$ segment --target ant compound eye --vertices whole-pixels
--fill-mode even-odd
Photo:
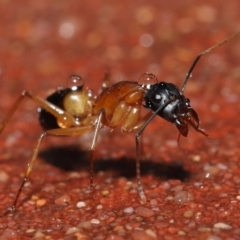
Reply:
[[[143,86],[145,88],[150,89],[150,86],[155,84],[159,82],[158,81],[155,75],[149,72],[147,72],[143,74],[139,77],[138,84]]]
[[[81,76],[77,75],[72,75],[71,74],[70,79],[68,82],[68,87],[72,89],[73,91],[77,90],[78,87],[82,87],[83,85],[83,80]]]

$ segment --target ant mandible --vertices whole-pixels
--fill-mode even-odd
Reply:
[[[40,146],[44,137],[49,136],[76,136],[93,131],[94,135],[90,149],[90,158],[91,190],[93,190],[93,163],[96,144],[100,129],[106,126],[112,129],[120,125],[123,133],[137,132],[135,136],[136,148],[136,171],[139,195],[142,201],[146,203],[146,199],[140,177],[140,147],[139,140],[142,133],[151,120],[157,115],[174,124],[179,131],[178,142],[180,135],[186,137],[190,126],[203,135],[208,136],[203,129],[199,128],[199,119],[197,114],[194,109],[190,106],[190,100],[184,97],[184,92],[185,88],[194,68],[201,57],[240,34],[240,30],[221,42],[207,49],[197,56],[193,62],[186,76],[181,91],[172,83],[162,82],[158,83],[157,78],[152,74],[147,72],[140,77],[138,82],[132,81],[122,81],[114,84],[109,87],[104,87],[99,96],[95,98],[90,91],[84,90],[82,78],[74,74],[71,78],[72,82],[72,86],[68,88],[58,90],[48,97],[46,100],[41,98],[29,91],[23,91],[19,98],[15,102],[6,116],[0,124],[0,133],[1,133],[24,98],[27,97],[31,99],[40,106],[39,115],[39,119],[44,131],[40,136],[38,140],[31,159],[28,165],[25,175],[11,207],[7,210],[5,214],[12,212],[16,209],[17,202],[20,195],[25,184],[28,180],[39,151]],[[141,112],[142,106],[151,110],[143,117],[141,117]],[[107,78],[104,84],[107,85]]]

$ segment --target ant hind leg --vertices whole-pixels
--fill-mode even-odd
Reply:
[[[34,149],[33,154],[31,160],[28,164],[28,166],[21,184],[11,207],[9,207],[5,213],[4,212],[3,216],[15,211],[18,200],[21,193],[26,183],[29,179],[31,173],[33,169],[35,161],[38,155],[41,144],[44,137],[49,136],[78,136],[83,134],[94,130],[94,125],[87,125],[89,126],[84,126],[76,127],[61,129],[62,128],[49,130],[41,134]]]

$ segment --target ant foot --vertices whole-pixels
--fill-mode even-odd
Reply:
[[[140,197],[142,202],[145,203],[147,202],[147,200],[143,190],[141,189],[140,188],[139,193]]]

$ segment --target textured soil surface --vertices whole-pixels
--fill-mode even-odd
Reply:
[[[178,131],[175,126],[159,118],[154,119],[145,130],[143,138],[142,181],[147,199],[147,203],[142,203],[138,195],[135,168],[135,142],[133,134],[124,135],[117,129],[111,132],[106,128],[100,134],[95,156],[94,193],[90,193],[89,155],[88,151],[93,135],[90,133],[80,137],[60,138],[49,137],[44,140],[31,176],[31,183],[27,184],[19,198],[16,212],[2,216],[11,205],[22,180],[37,140],[42,132],[38,122],[37,104],[26,98],[0,136],[0,239],[58,239],[131,240],[178,239],[235,240],[240,239],[240,126],[239,122],[240,108],[240,36],[203,57],[197,65],[184,93],[191,101],[191,105],[197,112],[201,121],[201,126],[211,136],[207,138],[191,129],[188,138],[180,138],[180,149],[177,144]],[[130,80],[137,81],[141,74],[148,71],[156,75],[158,79],[173,83],[181,87],[186,74],[194,59],[200,52],[215,44],[240,29],[239,0],[232,0],[227,2],[222,0],[172,1],[155,0],[146,2],[142,1],[55,1],[16,1],[0,0],[0,121],[5,115],[24,88],[44,97],[60,86],[66,87],[70,74],[79,74],[84,78],[86,86],[98,94],[105,72],[110,72],[112,81]]]

